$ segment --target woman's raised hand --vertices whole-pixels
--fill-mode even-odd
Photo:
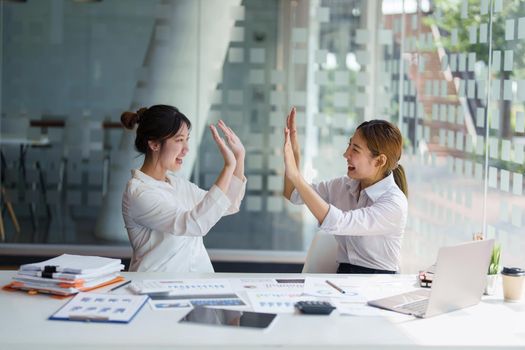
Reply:
[[[227,126],[223,120],[219,120],[218,126],[223,132],[228,143],[228,144],[232,151],[237,161],[244,159],[245,155],[245,149],[239,137],[235,134],[231,128]]]
[[[296,108],[294,107],[293,106],[287,118],[286,124],[286,128],[289,130],[291,146],[293,151],[294,156],[297,162],[299,161],[300,153],[300,147],[297,136],[296,119]]]
[[[235,168],[236,164],[236,156],[235,156],[233,151],[228,147],[223,139],[219,134],[217,130],[214,125],[210,125],[210,129],[213,137],[224,159],[225,168],[226,167],[230,167]]]

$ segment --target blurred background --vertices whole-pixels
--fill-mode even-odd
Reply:
[[[0,5],[0,112],[1,180],[0,265],[9,266],[64,252],[130,258],[131,250],[121,215],[121,197],[131,169],[140,167],[143,158],[133,149],[134,133],[120,127],[120,113],[155,104],[172,104],[186,114],[193,123],[190,151],[180,174],[204,188],[210,188],[223,164],[206,126],[223,118],[237,132],[247,148],[247,192],[239,214],[222,219],[204,239],[217,271],[299,271],[317,227],[315,219],[302,207],[288,204],[281,195],[283,183],[282,132],[288,110],[296,105],[304,175],[313,182],[345,175],[347,162],[341,157],[353,132],[362,121],[377,118],[388,119],[400,127],[406,142],[401,163],[406,169],[409,185],[409,217],[403,244],[402,273],[412,273],[432,263],[440,246],[469,240],[479,231],[501,243],[503,264],[525,266],[525,200],[523,187],[525,131],[525,2],[516,0],[102,0],[1,0]]]

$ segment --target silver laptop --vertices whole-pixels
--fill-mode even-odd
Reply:
[[[376,300],[368,301],[368,305],[425,318],[478,304],[480,300],[486,285],[486,277],[490,261],[494,240],[475,241],[452,246],[442,247],[439,251],[431,289],[422,289]]]

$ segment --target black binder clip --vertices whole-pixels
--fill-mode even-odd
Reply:
[[[433,273],[428,271],[420,271],[419,274],[419,278],[420,286],[424,288],[431,288],[433,277]]]
[[[45,265],[44,270],[41,275],[41,277],[46,278],[53,278],[53,273],[57,272],[56,270],[57,266],[46,266]]]

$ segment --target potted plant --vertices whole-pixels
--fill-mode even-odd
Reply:
[[[502,245],[495,243],[493,249],[489,266],[488,270],[487,283],[485,290],[485,295],[491,295],[495,294],[498,276],[500,268],[499,264],[500,262],[501,246]]]

